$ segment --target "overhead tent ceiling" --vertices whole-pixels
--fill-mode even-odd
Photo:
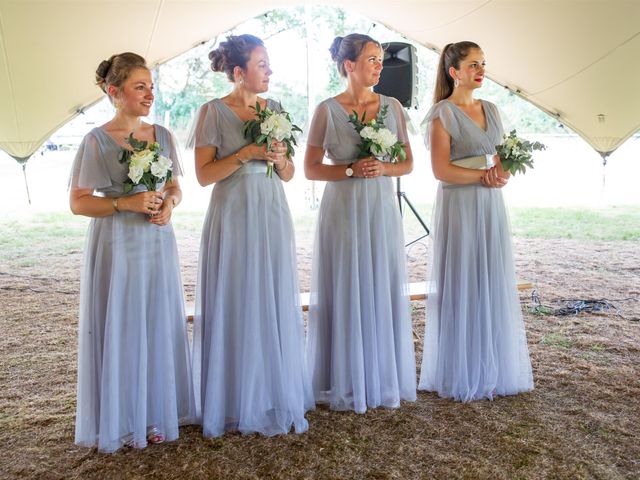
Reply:
[[[541,108],[575,131],[602,154],[610,153],[640,128],[640,0],[450,0],[344,0],[340,2],[293,0],[268,1],[242,0],[143,0],[111,1],[89,0],[0,0],[0,148],[17,158],[27,158],[58,128],[102,96],[92,82],[96,64],[114,52],[133,51],[141,53],[152,65],[164,62],[256,15],[276,8],[301,4],[333,4],[359,13],[398,31],[407,38],[439,51],[446,43],[470,39],[481,45],[489,61],[488,76]]]

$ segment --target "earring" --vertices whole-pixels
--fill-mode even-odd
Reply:
[[[454,80],[454,88],[457,88],[459,85],[459,80],[460,79],[456,78]]]

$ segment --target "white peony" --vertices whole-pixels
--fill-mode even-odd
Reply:
[[[131,162],[129,169],[128,177],[132,180],[134,184],[138,184],[143,175],[144,171],[142,167]]]
[[[379,144],[383,151],[388,151],[397,141],[397,136],[390,131],[390,130],[386,128],[381,128],[383,129],[378,130],[377,135],[375,141]]]
[[[364,126],[360,132],[360,136],[365,139],[370,139],[375,141],[376,136],[377,132],[376,132],[375,128],[374,128],[370,126]]]
[[[167,176],[167,172],[172,169],[172,165],[171,160],[163,156],[159,156],[157,160],[151,164],[150,168],[153,175],[158,178],[164,178]]]
[[[146,149],[141,151],[133,153],[131,157],[131,167],[141,168],[145,172],[149,171],[150,165],[154,158],[155,154],[154,152],[148,149]]]
[[[261,133],[270,137],[278,141],[282,141],[286,138],[289,138],[292,134],[292,125],[291,123],[284,114],[273,114],[260,124]]]

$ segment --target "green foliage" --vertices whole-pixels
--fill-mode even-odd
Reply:
[[[160,156],[160,145],[156,142],[149,144],[149,142],[136,139],[131,132],[125,142],[132,147],[129,149],[123,148],[118,159],[120,163],[126,163],[129,167],[129,175],[123,185],[123,193],[127,194],[132,191],[135,186],[141,184],[149,191],[155,191],[158,183],[172,180],[171,162],[167,159]],[[161,176],[157,176],[154,172],[155,163],[161,160],[165,163],[162,169],[165,173]],[[148,161],[144,160],[141,162],[136,160],[136,153],[141,153],[147,158],[151,157]],[[139,177],[136,181],[135,172],[132,179],[132,173],[138,170],[137,176]]]
[[[388,156],[393,163],[396,159],[402,161],[406,160],[406,152],[402,143],[397,140],[394,144],[387,148],[381,145],[372,138],[364,137],[362,132],[365,127],[371,127],[376,133],[383,129],[388,131],[384,124],[384,120],[387,114],[388,105],[383,105],[379,110],[375,119],[365,122],[366,111],[362,113],[362,117],[360,119],[355,109],[349,117],[349,123],[353,124],[356,131],[361,137],[361,141],[359,145],[358,159],[373,156]]]
[[[507,136],[506,134],[502,144],[496,146],[496,151],[501,161],[503,169],[514,175],[520,171],[523,175],[527,168],[533,168],[532,150],[542,150],[547,149],[545,145],[539,142],[530,142],[517,137],[516,130],[512,130]]]
[[[295,132],[303,132],[297,125],[293,124],[289,113],[283,110],[279,112],[274,112],[266,106],[263,110],[257,101],[254,108],[255,112],[256,119],[252,119],[244,122],[243,129],[244,137],[249,139],[258,146],[266,144],[268,151],[272,149],[273,142],[277,140],[277,136],[283,133],[282,131],[274,133],[275,128],[282,130],[282,123],[288,126],[283,130],[288,130],[287,135],[282,137],[280,141],[284,143],[287,149],[286,155],[290,159],[295,153],[293,145],[297,145],[295,137]],[[263,123],[268,128],[268,120],[273,117],[277,119],[279,117],[284,117],[285,122],[280,121],[280,126],[272,125],[272,129],[263,134]],[[272,177],[273,171],[273,166],[269,161],[267,172],[267,177]]]

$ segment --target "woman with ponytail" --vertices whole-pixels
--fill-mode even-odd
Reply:
[[[430,150],[433,174],[439,181],[432,225],[433,249],[432,268],[428,294],[425,338],[419,390],[436,391],[440,396],[462,401],[469,401],[531,390],[533,386],[532,372],[517,289],[508,218],[500,188],[507,184],[510,175],[502,169],[495,147],[501,143],[504,131],[497,107],[488,101],[473,98],[474,91],[482,86],[485,73],[484,52],[473,42],[464,41],[445,46],[440,56],[433,105],[425,118],[427,130],[425,141]]]
[[[305,172],[308,179],[327,181],[319,213],[314,253],[309,314],[308,357],[316,401],[329,404],[334,410],[353,410],[359,413],[380,406],[397,408],[402,400],[414,401],[416,397],[416,377],[402,223],[391,178],[411,173],[413,163],[402,106],[396,99],[374,93],[371,88],[379,82],[383,53],[380,43],[365,35],[352,34],[334,39],[330,51],[340,74],[348,79],[346,91],[319,104],[311,122],[305,159]],[[354,112],[367,122],[386,112],[384,124],[403,144],[406,161],[391,164],[390,158],[378,159],[371,156],[358,159],[359,145],[362,140],[348,118]]]

